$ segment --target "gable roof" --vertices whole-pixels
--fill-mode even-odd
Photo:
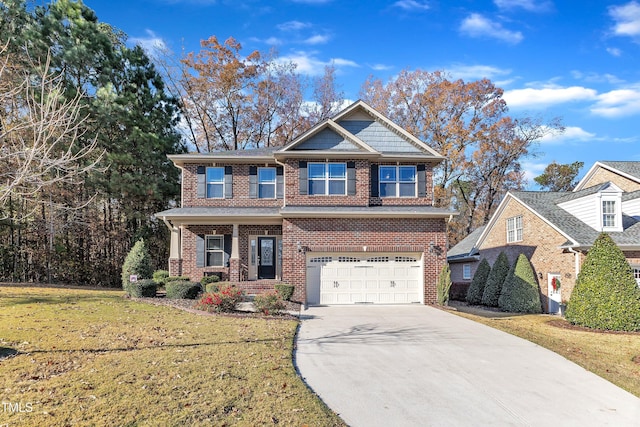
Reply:
[[[583,190],[585,186],[597,171],[600,168],[604,169],[622,176],[632,181],[640,183],[640,161],[597,161],[589,170],[576,186],[574,191],[578,191]]]
[[[450,262],[460,261],[472,259],[476,259],[478,252],[476,244],[478,240],[485,228],[485,226],[481,226],[472,232],[454,246],[447,251],[447,260]]]
[[[508,192],[477,242],[478,247],[482,244],[488,233],[492,229],[510,199],[518,201],[527,209],[564,236],[568,240],[560,247],[579,248],[587,248],[591,246],[600,233],[582,221],[558,206],[560,203],[594,194],[607,184],[591,187],[574,193],[562,192],[518,191]],[[625,229],[621,232],[607,232],[618,246],[634,248],[640,247],[640,222],[630,218],[624,218]]]
[[[445,158],[423,142],[388,119],[363,101],[359,100],[349,106],[330,119],[325,120],[307,131],[278,151],[274,152],[274,156],[279,157],[323,156],[348,153],[355,155],[368,157],[403,158],[411,157],[434,162],[440,162]],[[326,131],[331,131],[343,139],[329,137]]]

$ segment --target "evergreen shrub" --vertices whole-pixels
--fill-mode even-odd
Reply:
[[[437,287],[437,300],[438,304],[443,305],[448,305],[449,297],[449,292],[452,284],[450,274],[450,269],[448,263],[445,263],[442,268],[439,277]]]
[[[275,291],[279,296],[282,300],[286,301],[290,301],[290,300],[293,295],[293,294],[295,287],[292,285],[287,284],[283,283],[279,283],[274,285]]]
[[[130,275],[137,275],[138,280],[151,278],[153,270],[151,265],[150,258],[143,239],[139,239],[134,245],[127,255],[123,264],[121,277],[123,289],[127,290],[130,283]]]
[[[202,290],[201,284],[197,282],[183,281],[171,281],[166,284],[166,297],[170,299],[195,299],[199,295]]]
[[[482,298],[482,304],[487,306],[494,307],[498,307],[498,300],[505,280],[510,268],[510,264],[506,255],[504,252],[500,252],[488,276]]]
[[[128,285],[127,290],[128,295],[135,298],[148,297],[155,297],[156,295],[158,284],[151,279],[144,279],[136,282],[133,282]]]
[[[519,313],[541,313],[541,304],[539,288],[533,269],[525,254],[520,254],[511,267],[502,288],[499,298],[499,307],[504,311]]]
[[[467,303],[473,305],[477,305],[481,304],[484,291],[485,287],[491,268],[487,260],[482,258],[475,273],[467,292],[466,299]]]

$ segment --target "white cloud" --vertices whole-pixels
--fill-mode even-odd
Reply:
[[[330,39],[330,35],[315,35],[311,37],[310,37],[305,40],[304,39],[304,44],[314,45],[323,44],[327,43]]]
[[[619,57],[623,54],[622,53],[621,49],[617,48],[607,48],[606,51],[613,56],[618,57]]]
[[[634,0],[624,5],[618,6],[613,6],[609,8],[609,14],[615,22],[613,29],[614,34],[621,36],[626,36],[635,37],[640,36],[640,4]]]
[[[607,73],[601,74],[593,72],[582,72],[578,70],[572,70],[571,73],[573,78],[589,82],[600,83],[621,84],[625,81],[612,74]]]
[[[523,36],[521,32],[517,31],[512,31],[505,28],[499,22],[493,21],[477,13],[473,13],[463,20],[459,29],[461,33],[471,37],[484,37],[493,38],[512,44],[516,44],[523,40]]]
[[[290,21],[280,24],[277,25],[277,28],[282,31],[298,31],[307,28],[311,27],[311,24],[309,23],[293,20],[294,21]]]
[[[427,10],[431,7],[425,1],[409,0],[399,0],[394,3],[393,6],[398,7],[406,11],[422,11]]]
[[[580,101],[594,100],[597,96],[597,92],[593,89],[578,86],[564,87],[559,87],[554,86],[550,87],[517,89],[505,91],[503,98],[509,107],[536,107]]]
[[[160,37],[156,35],[154,31],[147,29],[145,31],[148,37],[132,37],[128,40],[135,45],[141,46],[144,51],[150,56],[156,56],[160,52],[167,51],[167,45],[164,40]]]
[[[562,134],[553,133],[546,135],[539,140],[540,143],[548,144],[555,143],[561,143],[577,141],[585,141],[594,139],[596,135],[594,133],[588,132],[579,127],[571,126],[567,126]]]
[[[394,66],[383,64],[378,64],[380,63],[376,64],[370,65],[370,68],[376,71],[385,71],[390,70],[394,68]]]
[[[636,115],[640,115],[640,88],[633,88],[618,89],[598,95],[596,103],[591,108],[591,112],[596,115],[608,118],[615,118]]]
[[[323,61],[317,58],[318,52],[314,51],[309,52],[305,51],[295,51],[290,54],[279,57],[279,61],[286,62],[292,62],[298,65],[296,69],[299,73],[314,76],[323,75],[325,66],[333,65],[338,70],[349,67],[355,68],[360,66],[356,62],[341,58],[332,58],[326,61]]]
[[[521,165],[524,172],[524,179],[529,183],[534,182],[534,178],[542,174],[547,165],[548,164],[542,163],[526,162],[522,162]]]
[[[510,69],[502,69],[497,67],[486,65],[473,65],[455,64],[444,69],[455,79],[460,79],[468,81],[486,78],[493,80],[497,77],[506,76],[512,73]]]
[[[541,12],[546,11],[552,8],[552,3],[548,1],[524,0],[494,0],[494,4],[501,9],[515,9],[520,8],[532,12]]]

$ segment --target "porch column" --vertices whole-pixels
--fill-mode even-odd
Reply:
[[[182,268],[181,245],[181,231],[180,227],[171,224],[170,229],[170,246],[169,269],[169,276],[182,276]]]
[[[230,257],[229,262],[229,275],[231,281],[241,281],[240,266],[239,243],[239,224],[233,224],[232,239],[232,244]]]

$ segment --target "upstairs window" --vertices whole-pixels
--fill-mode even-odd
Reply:
[[[517,217],[507,218],[507,243],[511,243],[521,241],[523,240],[523,225],[522,216],[515,216]]]
[[[276,199],[276,169],[272,167],[265,167],[261,168],[258,168],[258,198]]]
[[[602,224],[604,228],[612,228],[617,226],[616,221],[616,206],[615,201],[611,200],[602,200]]]
[[[224,167],[208,167],[206,170],[206,198],[224,198],[224,184],[225,172]]]
[[[346,195],[347,183],[346,163],[308,163],[308,195]]]
[[[205,256],[206,267],[213,266],[224,266],[224,236],[220,235],[206,235]]]
[[[416,166],[379,166],[379,191],[380,197],[416,197],[417,177]]]

